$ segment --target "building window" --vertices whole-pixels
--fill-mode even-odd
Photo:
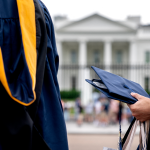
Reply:
[[[118,50],[116,53],[116,63],[118,64],[122,63],[123,58],[123,54],[121,50]]]
[[[73,50],[71,52],[71,62],[72,64],[76,64],[77,62],[77,51]]]
[[[145,54],[145,61],[146,63],[150,63],[150,51],[146,51]]]
[[[148,93],[149,89],[149,80],[150,82],[149,77],[145,77],[145,89]]]
[[[72,83],[71,87],[73,91],[74,90],[76,89],[76,77],[74,75],[71,79],[71,85]]]
[[[100,54],[98,50],[95,50],[93,54],[94,62],[94,64],[99,64],[100,62]]]

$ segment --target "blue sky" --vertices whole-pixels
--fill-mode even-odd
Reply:
[[[77,20],[85,17],[95,13],[98,13],[113,20],[124,20],[128,17],[126,16],[141,16],[141,20],[142,24],[150,24],[150,0],[42,0],[46,5],[52,17],[53,17],[56,15],[65,15],[71,20]]]

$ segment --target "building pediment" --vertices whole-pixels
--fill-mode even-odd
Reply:
[[[78,21],[75,21],[68,24],[64,26],[57,29],[56,32],[64,32],[69,33],[67,32],[73,33],[78,32],[80,33],[85,32],[90,33],[88,32],[94,33],[92,32],[97,33],[105,33],[109,32],[108,33],[112,32],[116,33],[114,32],[133,32],[137,31],[133,28],[125,25],[118,22],[113,21],[100,15],[96,14],[93,15],[88,17],[87,17]]]

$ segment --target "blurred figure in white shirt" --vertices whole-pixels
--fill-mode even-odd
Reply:
[[[89,122],[93,122],[93,118],[94,108],[94,104],[91,100],[87,105],[85,109],[85,121]]]

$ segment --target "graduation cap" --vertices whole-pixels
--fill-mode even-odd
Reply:
[[[92,85],[97,89],[108,97],[108,98],[118,100],[122,102],[130,104],[134,104],[137,100],[137,99],[131,96],[130,93],[132,92],[137,93],[141,95],[149,98],[149,96],[147,92],[142,88],[140,84],[137,83],[126,79],[122,77],[111,73],[103,70],[93,66],[91,68],[94,70],[99,77],[99,79],[95,79],[91,80],[86,79],[86,81]]]

